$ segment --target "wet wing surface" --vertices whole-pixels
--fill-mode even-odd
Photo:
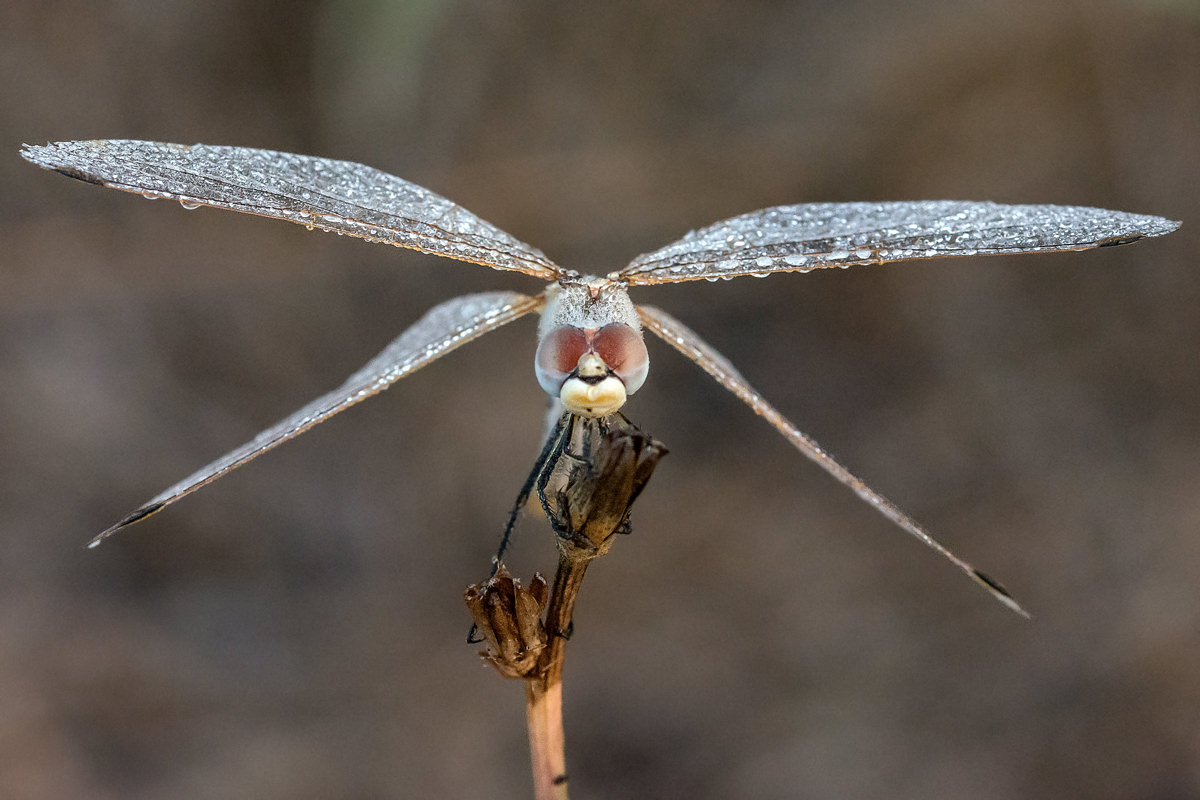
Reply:
[[[876,203],[822,203],[773,207],[737,216],[689,233],[683,239],[637,258],[614,276],[632,285],[766,274],[950,256],[988,255],[1077,250],[1122,244],[1175,231],[1179,223],[1159,217],[1085,207],[1046,205],[1005,205],[988,202],[924,201]]]
[[[150,197],[174,199],[189,207],[204,205],[286,220],[320,229],[553,280],[565,272],[542,253],[434,192],[379,170],[357,163],[242,147],[174,144],[128,140],[96,140],[25,146],[21,156],[35,164],[84,181]]]
[[[258,434],[255,438],[202,468],[166,490],[93,539],[88,546],[93,546],[122,528],[139,521],[252,459],[337,413],[383,390],[393,383],[479,336],[540,308],[543,299],[510,292],[489,292],[458,297],[435,307],[338,388],[318,398],[283,420]]]

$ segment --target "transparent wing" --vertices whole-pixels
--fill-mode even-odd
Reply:
[[[831,203],[779,206],[741,215],[692,232],[677,242],[639,257],[614,276],[630,285],[665,283],[797,271],[933,257],[1077,250],[1128,243],[1144,237],[1164,235],[1176,229],[1180,223],[1156,217],[1093,208],[1046,205],[1004,205],[988,202],[927,201],[923,202]]]
[[[645,326],[698,365],[770,423],[801,452],[901,528],[940,554],[981,585],[1006,606],[1024,616],[1029,616],[1003,586],[958,557],[938,542],[925,530],[890,501],[873,490],[838,462],[812,439],[797,428],[750,386],[731,363],[680,322],[661,310],[653,307],[638,306],[639,314]]]
[[[148,516],[259,455],[343,410],[383,390],[391,384],[464,344],[484,334],[539,308],[544,299],[511,292],[491,292],[461,296],[436,306],[385,348],[382,352],[349,378],[338,388],[315,400],[275,425],[259,433],[254,439],[204,467],[163,492],[96,537],[88,545],[92,547],[119,530]]]
[[[291,221],[316,228],[553,280],[565,272],[542,253],[437,194],[379,170],[356,163],[251,148],[201,145],[186,146],[166,143],[126,140],[96,140],[51,143],[44,146],[25,146],[21,154],[28,161],[71,177],[148,197],[176,199],[188,207],[206,205]]]

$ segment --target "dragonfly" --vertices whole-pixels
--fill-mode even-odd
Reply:
[[[951,552],[893,503],[871,488],[769,403],[727,359],[665,310],[631,301],[629,288],[704,279],[708,281],[942,257],[1071,251],[1125,244],[1173,232],[1181,223],[1164,218],[1088,207],[952,201],[819,203],[778,206],[742,214],[699,229],[606,275],[589,275],[559,266],[538,250],[428,189],[359,163],[243,147],[175,144],[129,140],[94,140],[25,145],[20,155],[34,164],[80,180],[156,199],[174,199],[187,209],[208,206],[290,221],[315,229],[524,274],[549,283],[539,294],[495,291],[462,295],[435,306],[342,384],[159,494],[92,539],[90,548],[271,449],[479,337],[526,315],[540,313],[534,373],[557,411],[595,420],[617,413],[647,379],[649,363],[643,332],[654,334],[691,361],[767,421],[797,449],[900,528],[955,565],[1013,611],[1028,615],[1003,586]]]

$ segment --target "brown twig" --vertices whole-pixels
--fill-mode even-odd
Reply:
[[[554,583],[547,598],[545,581],[539,574],[526,590],[498,563],[491,579],[467,590],[467,602],[477,627],[490,647],[482,655],[503,675],[526,680],[527,718],[536,800],[568,800],[562,712],[562,675],[565,645],[571,632],[574,606],[589,563],[609,550],[617,534],[628,532],[631,507],[667,449],[618,414],[601,420],[563,417],[531,478],[555,533],[560,557]],[[523,503],[531,484],[527,483],[517,504]]]

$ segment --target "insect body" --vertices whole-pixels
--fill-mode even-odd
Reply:
[[[641,332],[646,328],[690,359],[769,422],[798,449],[900,527],[941,554],[1015,610],[1024,613],[1004,589],[939,544],[924,529],[844,467],[760,396],[730,363],[693,332],[659,308],[633,305],[628,287],[704,279],[708,280],[937,257],[1078,250],[1122,244],[1175,231],[1179,223],[1157,217],[1083,207],[948,201],[804,204],[768,208],[712,224],[603,277],[583,276],[555,264],[542,253],[429,190],[361,164],[248,148],[100,139],[25,147],[21,155],[35,164],[78,179],[150,197],[175,199],[188,209],[204,205],[282,219],[317,228],[525,274],[551,282],[541,293],[492,292],[466,295],[438,304],[344,383],[163,492],[96,537],[93,545],[475,338],[527,314],[542,312],[534,371],[542,387],[569,412],[590,418],[615,413],[646,379],[649,363]]]

